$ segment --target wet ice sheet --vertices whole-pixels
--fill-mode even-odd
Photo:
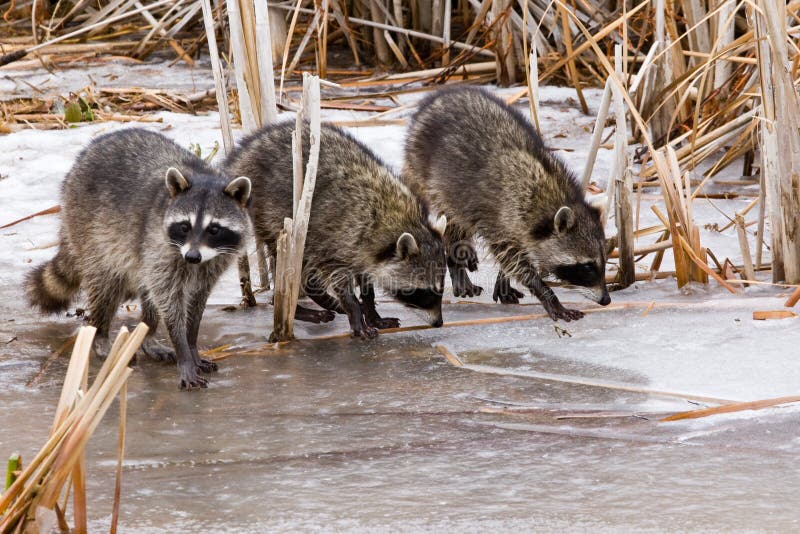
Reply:
[[[796,394],[798,320],[753,323],[752,310],[780,308],[779,290],[755,288],[736,298],[716,287],[679,292],[672,280],[638,284],[612,296],[615,303],[638,302],[635,308],[591,315],[558,334],[549,319],[381,336],[373,342],[345,339],[324,342],[302,341],[268,356],[224,359],[208,390],[192,394],[177,392],[177,370],[143,361],[131,380],[122,523],[125,531],[166,532],[225,528],[233,530],[522,530],[793,531],[799,526],[793,501],[800,476],[792,466],[800,445],[798,408],[779,408],[673,424],[654,422],[663,413],[698,407],[686,401],[513,375],[531,371],[739,400]],[[18,449],[29,459],[46,435],[67,363],[49,356],[80,323],[76,318],[39,318],[22,306],[20,285],[27,268],[50,257],[57,230],[58,216],[45,216],[0,232],[0,458]],[[48,132],[23,131],[0,139],[0,224],[57,204],[59,184],[83,144],[93,135],[128,125],[102,124]],[[237,302],[236,274],[228,272],[215,292],[202,329],[201,346],[208,348],[227,343],[247,345],[263,342],[271,321],[270,308],[224,312],[219,307]],[[542,88],[543,124],[549,141],[575,169],[580,170],[594,119],[579,114],[568,89]],[[116,442],[114,418],[108,418],[88,450],[93,530],[108,523]],[[496,266],[486,256],[474,280],[487,290],[475,304],[446,304],[446,321],[542,312],[539,305],[500,307],[489,304]],[[216,114],[190,117],[164,113],[164,123],[147,125],[183,143],[198,142],[206,153],[220,137]],[[394,168],[401,166],[403,127],[352,129]],[[451,367],[431,345],[444,341],[467,362],[505,368],[508,376]],[[722,257],[740,258],[734,231],[718,234],[702,229],[702,241]],[[348,331],[346,318],[329,325],[297,325],[298,336],[306,338]],[[698,224],[725,224],[726,220],[709,202],[695,202]],[[422,320],[397,305],[381,302],[380,309],[410,325]],[[638,415],[589,419],[557,419],[557,415],[600,411]],[[594,180],[603,185],[610,167],[609,152],[601,150]],[[121,310],[114,328],[137,321],[135,311]],[[641,206],[642,226],[655,223],[646,197]],[[746,201],[717,202],[727,214],[746,206]],[[507,406],[531,408],[527,414],[495,413]],[[324,116],[351,120],[365,115],[337,111]],[[673,304],[640,315],[649,301]],[[559,291],[564,300],[589,306],[574,293]]]
[[[270,356],[224,359],[208,390],[192,394],[177,392],[175,369],[149,362],[141,363],[131,381],[122,511],[124,531],[166,532],[224,528],[238,531],[357,530],[540,529],[544,530],[783,531],[796,529],[796,513],[791,504],[800,476],[791,466],[800,448],[797,431],[798,410],[775,408],[743,419],[657,424],[649,414],[691,408],[690,404],[637,394],[507,376],[486,375],[450,366],[429,344],[439,338],[459,346],[467,335],[460,329],[385,336],[372,343],[347,339],[324,342],[303,341]],[[471,339],[504,336],[514,348],[462,351],[465,360],[619,380],[647,385],[647,378],[637,372],[586,362],[582,350],[587,340],[572,344],[574,355],[552,358],[540,343],[528,342],[528,353],[520,354],[524,334],[535,335],[537,330],[496,332],[477,329]],[[0,433],[0,455],[17,448],[30,453],[46,436],[64,363],[60,362],[43,377],[44,387],[0,393],[0,424],[5,430],[20,427],[19,414],[27,414],[23,432]],[[95,530],[107,523],[111,502],[116,436],[113,412],[91,443],[89,454],[91,516]],[[235,337],[243,341],[257,340],[266,311],[232,312],[209,311],[202,344],[209,347]],[[638,413],[648,418],[556,419],[555,414],[584,413],[595,410]],[[485,414],[479,410],[508,406],[540,408],[525,414]],[[3,377],[23,381],[39,370],[33,364]],[[38,332],[23,336],[34,354],[44,354]],[[475,316],[453,304],[447,310],[454,316]]]

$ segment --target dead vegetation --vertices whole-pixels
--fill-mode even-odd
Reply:
[[[87,443],[114,400],[119,396],[120,412],[118,463],[111,531],[116,531],[119,505],[121,472],[125,430],[126,384],[133,370],[128,365],[144,339],[148,328],[141,323],[132,333],[123,328],[113,344],[106,360],[89,387],[89,363],[95,327],[82,327],[77,335],[49,438],[32,460],[9,476],[6,490],[0,496],[0,532],[49,532],[57,527],[62,532],[72,531],[67,521],[66,511],[70,496],[73,504],[74,533],[87,533],[87,505],[85,480],[84,451]]]
[[[75,121],[155,120],[148,113],[160,110],[191,113],[225,106],[245,126],[266,119],[260,103],[274,79],[279,108],[297,110],[301,105],[302,73],[314,72],[338,86],[325,88],[320,108],[374,112],[373,117],[346,122],[352,126],[402,123],[397,95],[450,83],[525,84],[509,101],[529,98],[532,113],[538,105],[537,87],[548,82],[573,86],[579,107],[589,113],[582,91],[591,86],[606,87],[584,180],[588,186],[612,96],[619,101],[612,107],[618,131],[625,122],[627,134],[614,137],[619,162],[608,183],[607,208],[614,207],[616,227],[625,231],[617,238],[612,271],[619,285],[662,276],[661,263],[665,250],[673,249],[677,284],[714,281],[735,292],[765,269],[771,269],[773,282],[800,283],[798,185],[790,179],[800,158],[796,82],[799,76],[800,2],[787,2],[785,12],[765,2],[646,0],[640,2],[541,0],[410,0],[300,0],[269,3],[269,7],[246,0],[208,1],[204,21],[202,1],[85,1],[73,2],[16,1],[0,3],[9,35],[2,39],[4,71],[37,65],[62,68],[93,61],[145,61],[155,53],[192,66],[205,54],[211,29],[222,53],[216,87],[196,94],[139,87],[113,88],[95,84],[68,96],[3,101],[0,127],[4,132],[22,127],[63,128]],[[692,216],[693,199],[755,197],[747,209],[725,215],[738,230],[744,262],[737,265],[704,248]],[[665,209],[657,211],[662,227],[640,229],[638,219],[644,190],[660,193]],[[718,173],[734,164],[740,179],[718,181]],[[237,98],[232,86],[253,88],[247,98]],[[658,233],[656,243],[639,239]],[[258,55],[269,43],[272,53]],[[632,139],[639,148],[627,149]],[[646,270],[641,261],[652,258]]]

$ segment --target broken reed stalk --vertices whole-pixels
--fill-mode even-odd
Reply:
[[[700,418],[718,414],[729,413],[752,410],[757,410],[780,405],[791,404],[800,402],[800,396],[788,396],[777,398],[746,402],[735,403],[711,408],[707,408],[678,413],[659,420],[665,422]]]
[[[794,85],[788,60],[786,17],[786,8],[769,0],[757,0],[750,16],[752,20],[757,43],[757,51],[762,97],[761,143],[762,163],[761,171],[765,179],[772,240],[773,281],[800,282],[800,211],[797,207],[799,195],[796,176],[800,175],[800,102]]]
[[[529,70],[528,83],[529,97],[530,113],[537,131],[541,134],[541,129],[539,119],[539,92],[538,69],[538,58],[535,43],[532,43],[529,61]]]
[[[755,280],[755,274],[747,236],[745,220],[742,214],[736,214],[735,219],[739,243],[742,255],[742,262],[744,267],[744,271],[746,279],[751,280]]]
[[[320,92],[319,77],[304,74],[303,114],[308,117],[309,145],[309,156],[302,185],[302,191],[292,219],[285,219],[285,226],[278,239],[275,290],[274,299],[275,303],[273,331],[270,337],[270,341],[288,341],[294,338],[293,325],[295,311],[302,282],[303,257],[307,230],[310,217],[319,156],[321,127]],[[301,167],[298,160],[302,161],[303,152],[296,139],[301,139],[305,121],[299,119],[295,140],[293,138],[296,183]]]
[[[718,404],[724,406],[737,405],[737,401],[687,393],[657,390],[621,383],[600,381],[587,378],[561,375],[524,370],[516,370],[493,366],[464,363],[463,359],[444,345],[439,344],[434,347],[453,365],[460,368],[476,372],[489,374],[530,378],[541,380],[595,387],[613,390],[647,394],[662,397],[666,397],[699,402]]]
[[[88,368],[89,356],[95,331],[94,327],[83,327],[80,331],[74,347],[50,435],[45,445],[0,498],[0,532],[49,532],[57,520],[56,504],[71,475],[74,493],[85,499],[85,492],[74,485],[83,483],[75,478],[76,468],[81,465],[86,444],[133,371],[128,365],[146,336],[148,328],[142,323],[130,334],[124,327],[113,344],[108,356],[90,387],[82,387]],[[85,530],[85,515],[85,509],[75,509],[76,520],[75,531]]]
[[[231,45],[241,120],[245,133],[249,133],[266,124],[277,120],[277,110],[274,87],[272,41],[269,15],[266,3],[255,0],[227,0]],[[242,305],[253,307],[257,304],[253,293],[249,259],[246,250],[238,260],[238,270],[242,294]],[[266,265],[266,258],[263,243],[256,239],[256,252],[259,265]]]
[[[704,284],[708,283],[706,257],[706,251],[700,246],[699,237],[699,231],[694,222],[691,211],[691,200],[687,174],[682,174],[674,151],[671,146],[666,146],[666,158],[663,151],[657,151],[653,153],[654,162],[664,170],[659,176],[668,220],[664,219],[655,206],[654,212],[662,219],[662,223],[669,226],[670,233],[673,237],[673,242],[682,245],[673,247],[678,284],[681,288],[692,280]],[[684,244],[688,244],[690,251],[685,250]],[[699,263],[695,262],[693,258],[699,258]],[[705,269],[701,264],[705,264]]]
[[[119,518],[119,514],[121,498],[121,487],[125,445],[126,426],[127,414],[127,381],[120,390],[119,429],[117,465],[116,471],[112,513],[110,529],[109,530],[110,534],[116,534]]]
[[[607,79],[604,89],[594,127],[589,151],[581,180],[582,191],[586,192],[590,181],[603,133],[608,115],[612,93],[612,83],[610,79]]]
[[[4,229],[15,225],[20,223],[43,215],[55,214],[61,211],[61,205],[56,205],[51,207],[33,214],[26,216],[6,224],[0,226],[0,229]]]
[[[201,0],[203,16],[211,63],[215,86],[215,94],[219,111],[221,132],[222,132],[223,144],[224,152],[227,156],[232,151],[234,146],[227,97],[226,85],[219,55],[214,27],[213,15],[210,0]]]
[[[793,291],[793,292],[787,300],[783,306],[790,307],[794,307],[800,300],[800,286]]]
[[[615,154],[614,169],[608,189],[609,201],[614,198],[615,216],[619,261],[616,281],[623,289],[633,284],[635,280],[634,241],[633,216],[631,199],[632,189],[632,180],[627,150],[628,146],[627,124],[624,101],[620,89],[615,85],[613,89],[616,134],[615,139]],[[621,55],[622,51],[620,45],[615,46],[615,67],[617,76],[623,80]]]

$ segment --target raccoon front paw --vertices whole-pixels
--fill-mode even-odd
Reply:
[[[472,284],[465,272],[462,276],[454,277],[453,282],[453,294],[457,297],[469,297],[478,296],[482,293],[483,289],[482,287]]]
[[[510,285],[510,281],[507,279],[501,280],[499,277],[494,287],[493,298],[493,302],[499,302],[503,304],[519,304],[520,299],[524,298],[524,294]]]
[[[398,318],[379,318],[372,318],[367,321],[369,326],[375,327],[380,330],[392,328],[400,328],[400,322]]]
[[[176,360],[176,355],[174,351],[165,345],[154,339],[150,338],[145,340],[141,347],[140,352],[151,359],[159,362],[174,363]]]
[[[549,316],[555,321],[562,319],[567,322],[578,320],[584,317],[584,313],[582,311],[574,309],[569,309],[565,308],[559,303],[557,308],[551,309],[547,309]]]
[[[193,368],[190,370],[184,371],[182,368],[181,375],[180,386],[181,390],[191,390],[204,388],[208,388],[208,380],[197,375],[197,371]]]
[[[215,362],[206,359],[200,358],[197,367],[199,371],[206,374],[218,371],[218,366]]]

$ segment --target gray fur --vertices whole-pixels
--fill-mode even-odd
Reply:
[[[128,129],[95,138],[83,151],[65,179],[62,190],[62,220],[59,249],[54,259],[33,271],[25,282],[30,303],[47,313],[65,309],[80,287],[86,290],[91,324],[97,328],[95,351],[103,357],[108,350],[110,323],[123,300],[139,296],[143,320],[150,329],[141,351],[155,359],[177,360],[183,388],[205,387],[207,381],[198,375],[198,371],[208,372],[216,369],[216,365],[200,358],[196,345],[200,322],[208,296],[215,282],[239,251],[251,226],[246,209],[250,185],[246,178],[232,181],[162,135],[139,129]],[[154,339],[160,317],[164,318],[175,352]]]
[[[423,308],[432,324],[441,325],[441,297],[445,265],[445,255],[441,234],[434,230],[425,206],[366,148],[340,129],[330,125],[322,125],[320,155],[304,256],[304,288],[309,296],[326,309],[347,313],[354,335],[370,338],[377,334],[377,328],[398,326],[397,319],[382,319],[375,310],[372,285],[376,284],[406,304]],[[256,237],[274,251],[284,218],[292,216],[293,181],[291,138],[294,122],[265,127],[244,140],[224,164],[230,174],[247,174],[253,182],[254,196],[251,211]],[[321,313],[299,307],[295,318],[323,322],[333,318],[328,311]],[[309,156],[308,128],[306,124],[303,143],[305,160]],[[362,303],[358,303],[354,291],[356,285],[361,287]],[[423,303],[415,299],[423,294],[429,298]]]
[[[550,288],[543,281],[544,277],[557,276],[570,283],[589,289],[597,302],[605,305],[610,301],[605,285],[605,260],[604,233],[597,211],[587,204],[576,180],[562,161],[551,153],[528,121],[520,114],[486,91],[473,88],[459,88],[439,91],[421,102],[408,134],[403,178],[413,191],[429,200],[434,208],[449,217],[445,239],[449,251],[448,262],[456,296],[480,294],[481,289],[470,282],[466,271],[477,269],[477,259],[472,242],[474,235],[480,235],[501,266],[493,298],[505,303],[517,303],[522,294],[510,286],[509,278],[514,278],[527,287],[539,298],[552,318],[569,320],[581,318],[581,312],[564,308]]]

